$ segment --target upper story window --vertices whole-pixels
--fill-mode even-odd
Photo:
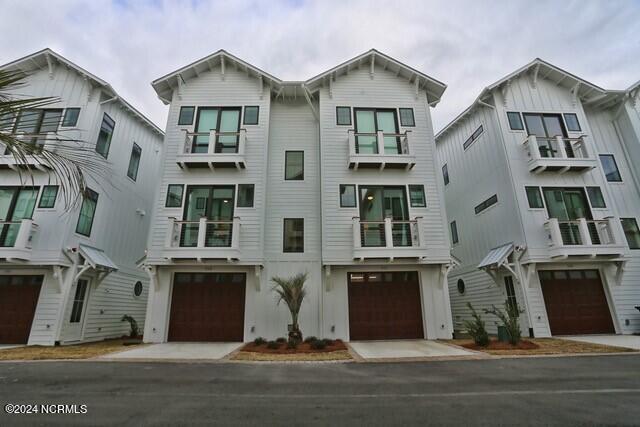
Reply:
[[[92,190],[87,188],[83,198],[77,225],[76,229],[76,233],[89,237],[91,233],[92,226],[97,206],[98,197],[98,193]]]
[[[356,189],[355,185],[351,184],[342,184],[339,186],[340,194],[340,207],[347,207],[352,208],[356,207]]]
[[[626,239],[628,243],[630,249],[640,249],[640,229],[635,218],[621,218],[621,222]]]
[[[166,199],[165,207],[182,207],[182,202],[184,189],[184,185],[180,184],[169,184],[168,187]]]
[[[254,199],[255,189],[254,184],[238,184],[238,190],[237,207],[242,208],[250,208],[254,207]]]
[[[459,243],[459,239],[457,225],[456,221],[455,220],[450,223],[450,228],[451,234],[452,244],[456,244]]]
[[[77,124],[80,112],[80,108],[67,108],[64,113],[64,116],[62,122],[62,127],[75,127]]]
[[[524,125],[521,116],[519,112],[507,112],[507,114],[509,125],[511,130],[524,130]]]
[[[136,182],[141,156],[141,149],[134,141],[133,145],[128,168],[127,172],[127,176]]]
[[[601,161],[606,178],[608,182],[622,182],[622,180],[614,155],[610,154],[602,154],[599,156]]]
[[[564,116],[565,123],[568,131],[578,132],[582,131],[576,114],[574,113],[565,113]]]
[[[494,194],[494,195],[482,202],[473,209],[475,209],[475,213],[478,214],[482,212],[492,206],[496,204],[498,201],[497,195]]]
[[[214,153],[237,153],[239,146],[240,114],[241,110],[240,107],[226,107],[222,108],[214,107],[199,107],[196,122],[196,133],[192,143],[192,153],[208,153],[210,143],[215,144],[214,149]],[[213,130],[217,131],[215,141],[210,141],[210,132]]]
[[[448,185],[450,181],[447,164],[444,164],[442,168],[443,179],[444,181],[444,185]]]
[[[11,247],[15,244],[20,227],[20,221],[24,219],[31,219],[34,210],[39,189],[38,187],[0,187],[0,221],[6,222],[0,228],[0,247]]]
[[[192,125],[193,123],[195,112],[195,107],[193,106],[181,106],[179,114],[178,125]]]
[[[285,151],[285,180],[304,180],[304,151]]]
[[[401,108],[399,109],[400,121],[401,125],[407,127],[414,127],[415,123],[414,112],[412,108]]]
[[[103,118],[101,125],[95,150],[106,159],[108,156],[111,141],[115,126],[115,122],[108,114],[104,113]]]
[[[283,252],[289,252],[300,253],[304,252],[304,218],[285,218],[283,224]]]
[[[525,187],[526,194],[528,202],[529,207],[533,209],[543,209],[544,207],[542,196],[539,187]]]
[[[14,132],[34,135],[31,139],[30,143],[42,146],[46,141],[46,136],[43,134],[57,132],[62,116],[63,109],[26,109],[20,111],[14,126]],[[35,135],[41,135],[40,137]]]
[[[466,150],[473,142],[479,138],[479,137],[483,132],[483,125],[480,125],[473,133],[463,144],[463,149]]]
[[[336,108],[336,121],[337,125],[351,125],[352,123],[351,112],[351,108],[347,106],[339,106],[337,107]]]
[[[355,141],[356,146],[355,150],[357,154],[403,154],[402,141],[398,133],[398,124],[395,109],[362,109],[358,108],[354,109],[356,134]],[[377,132],[383,132],[384,145],[383,149],[383,153],[379,152]]]
[[[425,193],[423,185],[409,185],[409,198],[411,207],[426,207],[426,200]]]
[[[588,197],[592,208],[606,208],[606,204],[600,187],[586,187]]]
[[[244,109],[244,113],[243,124],[246,125],[257,125],[259,121],[259,106],[246,106]]]
[[[58,185],[47,185],[49,186],[44,186],[42,192],[38,206],[38,208],[54,208],[58,192]]]
[[[4,113],[0,114],[0,130],[4,130],[11,129],[13,126],[14,121],[16,116],[15,112],[7,112],[9,113]]]

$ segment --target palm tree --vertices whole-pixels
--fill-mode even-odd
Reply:
[[[299,344],[302,340],[302,334],[299,328],[298,318],[302,303],[306,295],[306,290],[304,286],[307,279],[307,272],[301,273],[289,278],[275,277],[271,279],[274,284],[272,290],[277,293],[277,304],[284,301],[290,312],[292,324],[289,333],[289,340]]]
[[[81,140],[65,137],[57,131],[46,135],[29,133],[27,129],[35,124],[23,119],[20,125],[22,129],[12,126],[13,121],[23,111],[32,111],[59,102],[57,97],[43,97],[35,98],[19,94],[19,89],[27,85],[27,74],[19,71],[0,70],[0,154],[12,155],[18,167],[16,169],[22,178],[24,172],[33,180],[34,159],[38,169],[46,171],[59,187],[67,209],[73,207],[87,191],[86,175],[93,175],[97,182],[104,181],[108,182],[109,170],[107,162],[95,154],[92,146]],[[53,126],[58,123],[48,123]]]

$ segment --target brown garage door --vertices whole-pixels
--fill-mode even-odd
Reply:
[[[571,270],[567,271],[539,271],[545,304],[552,335],[558,335],[615,333],[615,331],[603,287],[597,270]]]
[[[175,275],[172,297],[168,341],[213,342],[227,342],[242,341],[244,333],[245,274],[239,273],[179,273]]]
[[[348,282],[350,340],[415,339],[424,339],[422,319],[421,299],[417,272],[381,272],[379,273],[349,273]]]
[[[19,276],[0,276],[0,344],[26,344],[28,341],[35,312],[43,278],[42,276]]]

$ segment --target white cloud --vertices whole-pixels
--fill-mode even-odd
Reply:
[[[213,2],[203,1],[119,0],[115,2],[66,0],[47,1],[27,0],[0,0],[4,23],[0,31],[0,62],[5,63],[48,46],[112,84],[126,99],[145,113],[161,127],[165,125],[167,109],[157,98],[149,83],[154,79],[222,48],[283,79],[303,80],[374,47],[448,84],[443,100],[434,111],[435,128],[439,129],[473,101],[482,88],[538,56],[603,87],[623,89],[640,78],[640,3],[630,1],[498,1],[490,2],[449,0],[444,2],[371,0],[339,1],[237,1]]]

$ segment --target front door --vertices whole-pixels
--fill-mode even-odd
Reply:
[[[206,229],[205,246],[210,247],[227,247],[231,245],[233,216],[234,212],[234,186],[188,186],[187,192],[184,216],[184,220],[188,222],[183,227],[181,235],[181,246],[190,247],[197,246],[199,226],[198,222],[201,217],[206,217],[208,221]]]
[[[361,238],[362,246],[373,247],[385,247],[385,235],[384,218],[392,218],[392,232],[393,246],[411,246],[411,241],[408,206],[404,187],[360,186],[360,204]]]
[[[355,109],[355,121],[356,133],[365,135],[357,135],[356,140],[356,153],[363,154],[383,154],[378,151],[376,132],[381,131],[385,134],[384,139],[384,154],[400,154],[402,153],[401,149],[400,138],[397,136],[398,132],[398,125],[395,110],[377,109]]]
[[[567,134],[560,114],[556,114],[523,113],[528,134],[537,136],[539,148],[541,157],[550,158],[559,157],[560,155],[556,142],[556,137],[559,136],[566,138]],[[566,152],[568,157],[575,157],[571,145],[566,139],[564,142]]]
[[[592,216],[586,196],[583,190],[579,188],[543,188],[543,192],[548,212],[549,217],[558,219],[561,232],[564,244],[581,244],[578,224],[576,220],[583,218],[587,220],[591,220]],[[594,223],[588,223],[589,230],[592,240],[596,244],[599,240],[597,230]]]
[[[86,308],[88,300],[88,295],[90,291],[89,281],[86,279],[79,279],[76,284],[72,287],[70,295],[73,295],[73,299],[71,302],[71,310],[68,319],[67,327],[65,332],[64,341],[80,341],[82,337]]]
[[[0,247],[13,247],[15,243],[20,227],[20,220],[31,218],[34,210],[38,192],[38,188],[5,187],[0,189],[0,223],[2,224],[0,228]]]

